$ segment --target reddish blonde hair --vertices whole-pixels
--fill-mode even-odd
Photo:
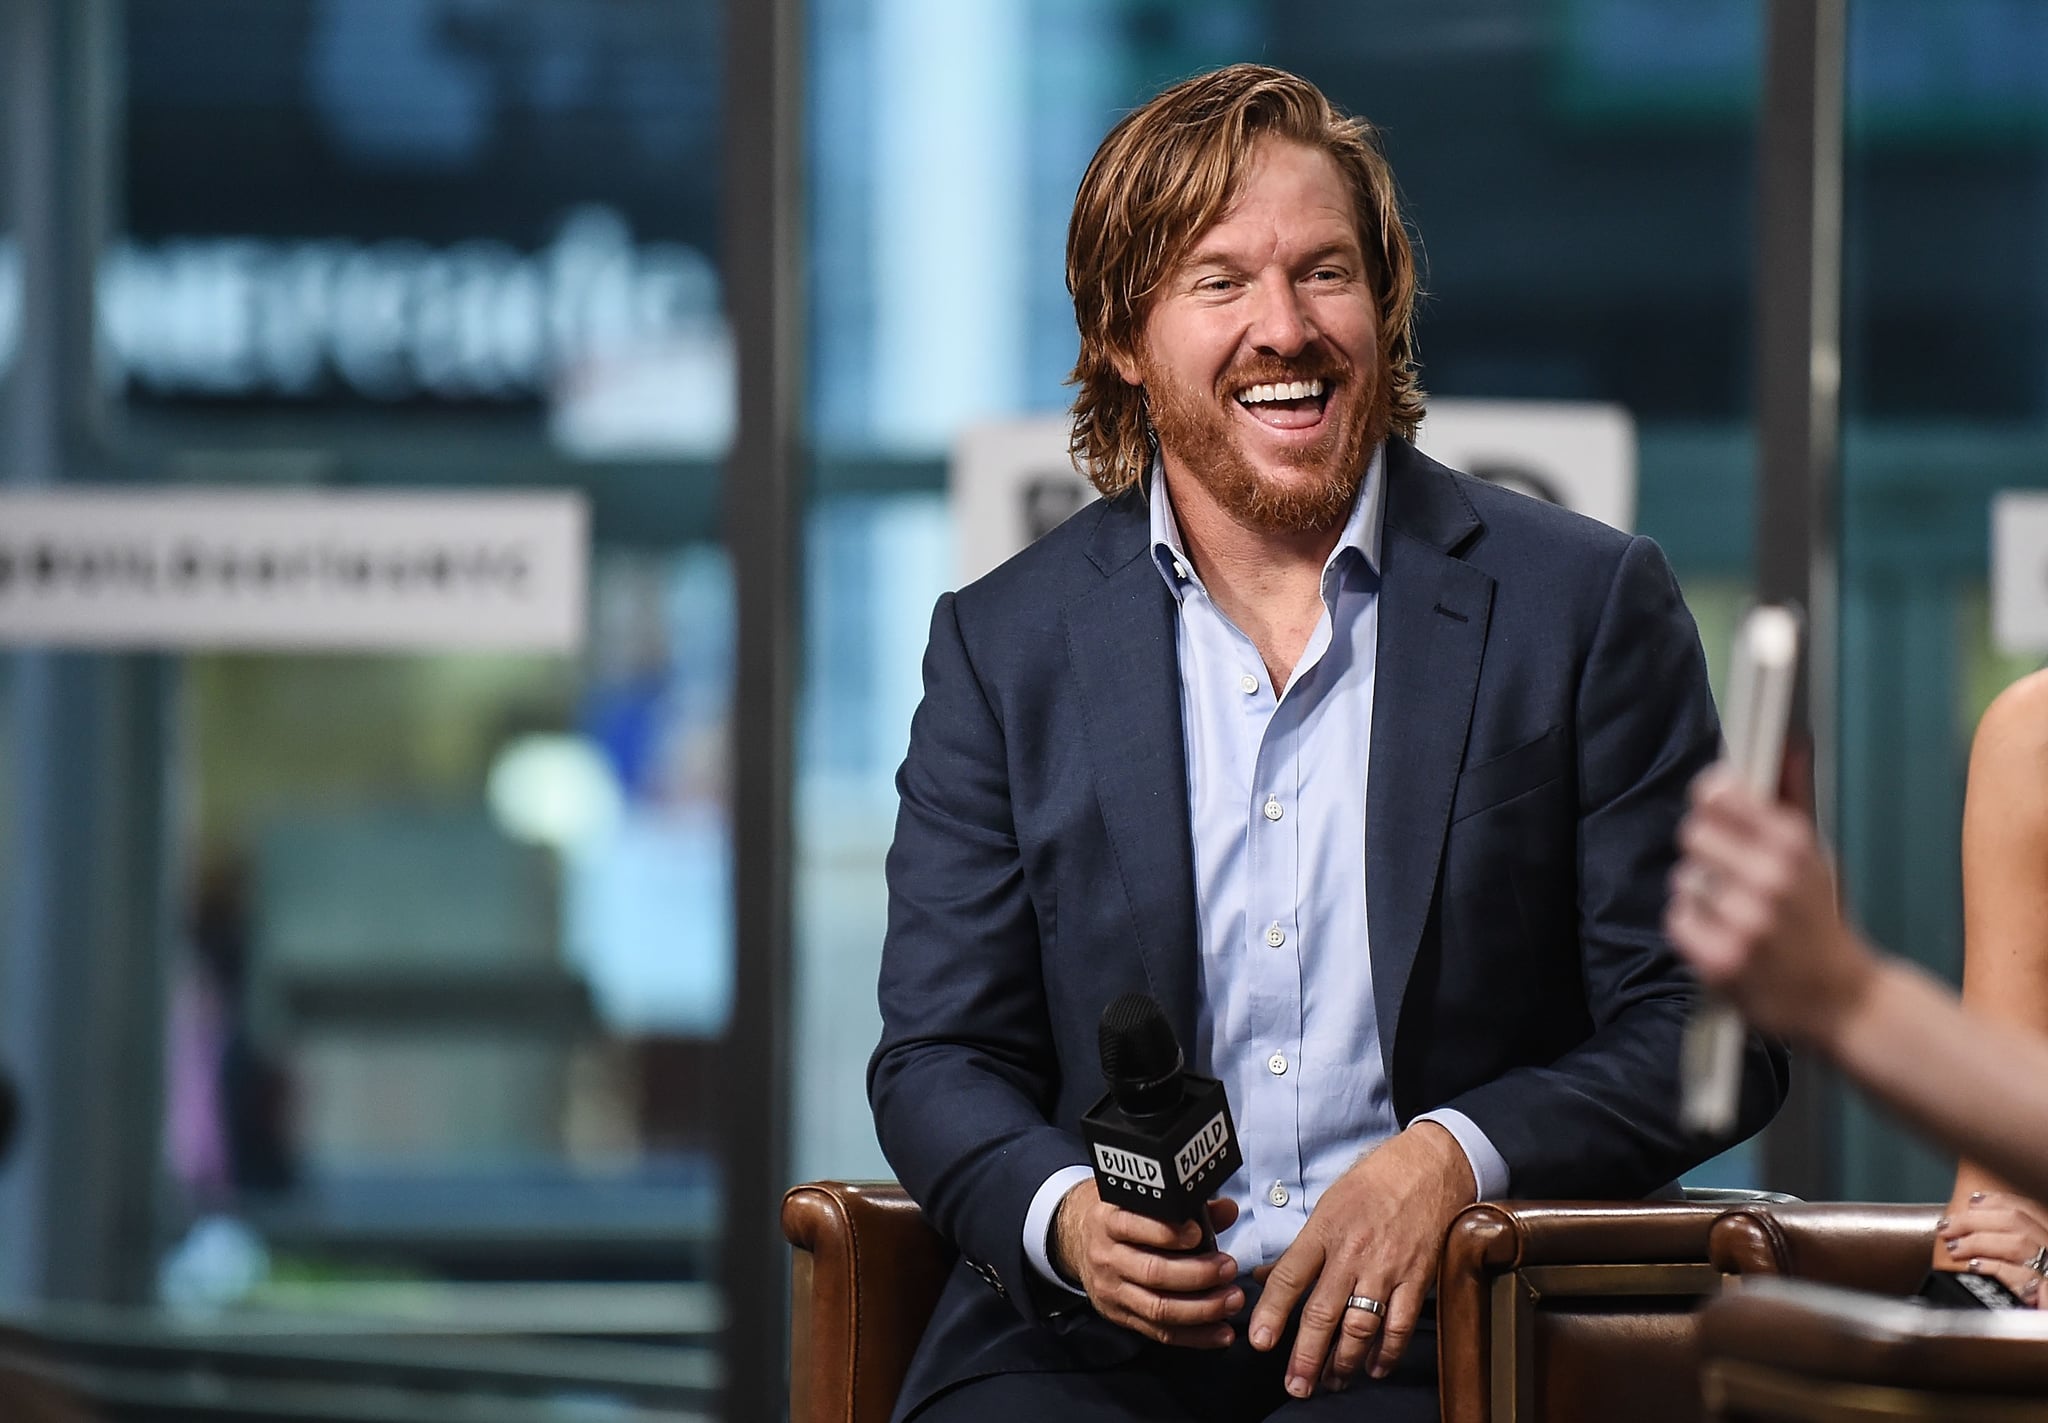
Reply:
[[[1202,233],[1222,217],[1243,189],[1258,141],[1271,136],[1319,149],[1333,157],[1353,193],[1357,226],[1378,308],[1379,343],[1393,432],[1412,439],[1425,399],[1416,370],[1413,313],[1418,288],[1413,255],[1391,173],[1370,122],[1340,113],[1314,85],[1268,65],[1237,64],[1180,82],[1126,116],[1102,142],[1081,182],[1068,232],[1066,275],[1080,334],[1080,353],[1068,382],[1077,386],[1069,448],[1076,467],[1107,497],[1142,480],[1151,456],[1143,390],[1124,381],[1116,367],[1135,363],[1153,294]]]

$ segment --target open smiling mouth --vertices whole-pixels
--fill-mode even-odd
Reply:
[[[1237,403],[1254,419],[1268,428],[1283,431],[1309,430],[1321,423],[1328,401],[1327,387],[1322,379],[1302,381],[1255,384],[1240,389],[1235,396]]]

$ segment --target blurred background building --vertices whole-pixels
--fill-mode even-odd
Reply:
[[[726,56],[753,8],[708,0],[0,0],[0,480],[14,486],[576,490],[591,511],[588,636],[580,655],[12,651],[0,659],[0,1056],[24,1088],[24,1137],[0,1184],[0,1307],[119,1306],[129,1326],[248,1331],[375,1320],[656,1342],[690,1350],[706,1410],[719,1373],[721,1246],[750,1148],[719,1114],[777,1043],[735,1039],[747,903],[734,910],[735,733],[764,709],[738,704],[737,579],[724,531],[757,471],[727,464],[740,405],[726,287],[737,114]],[[1181,75],[1248,57],[1299,71],[1381,126],[1428,264],[1419,335],[1426,387],[1444,397],[1612,403],[1635,423],[1638,527],[1669,551],[1717,666],[1753,583],[1763,0],[813,0],[770,7],[799,18],[803,403],[796,703],[786,1055],[785,1177],[885,1175],[863,1100],[895,792],[931,601],[955,581],[948,452],[977,423],[1061,409],[1076,339],[1062,279],[1065,220],[1083,165],[1115,117]],[[1832,777],[1847,889],[1872,933],[1953,976],[1960,951],[1957,834],[1966,743],[1989,697],[2039,660],[1994,647],[1987,598],[1990,496],[2048,484],[2048,7],[2035,0],[1850,0],[1842,199],[1840,479],[1827,533],[1840,558]],[[1950,1168],[1855,1099],[1823,1093],[1806,1182],[1769,1180],[1770,1150],[1739,1152],[1702,1179],[1882,1200],[1944,1198]]]

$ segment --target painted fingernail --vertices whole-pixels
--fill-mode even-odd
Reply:
[[[1985,1193],[1981,1191],[1973,1191],[1969,1198],[1973,1204],[1982,1202],[1985,1198]]]
[[[2038,1298],[2041,1281],[2037,1278],[2024,1285],[2020,1291],[2020,1297],[2024,1302],[2033,1303]]]
[[[1936,1223],[1938,1231],[1947,1229],[1950,1224],[1950,1219],[1945,1216],[1938,1219]]]
[[[1983,1261],[1978,1257],[1972,1257],[1968,1263],[1968,1267],[1971,1272],[1981,1272]]]
[[[1273,1330],[1268,1326],[1263,1325],[1254,1329],[1251,1335],[1251,1340],[1255,1348],[1262,1350],[1270,1348],[1274,1340]]]
[[[1955,1254],[1959,1247],[1959,1240],[1955,1239],[1948,1239],[1943,1242],[1944,1247],[1951,1255]]]

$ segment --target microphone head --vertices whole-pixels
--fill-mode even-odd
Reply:
[[[1102,1072],[1117,1106],[1129,1116],[1147,1116],[1175,1106],[1182,1098],[1183,1054],[1161,1007],[1146,993],[1128,993],[1106,1005],[1099,1023],[1099,1048]]]

